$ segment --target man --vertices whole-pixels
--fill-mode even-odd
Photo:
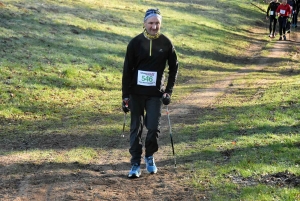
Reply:
[[[283,37],[283,39],[286,40],[286,35],[285,37],[286,32],[286,28],[287,20],[290,16],[291,18],[291,9],[290,5],[287,4],[287,0],[282,0],[282,3],[277,7],[276,12],[276,16],[278,17],[279,27],[279,32],[280,36],[279,40],[282,40],[282,35]]]
[[[148,130],[145,142],[145,158],[146,168],[149,173],[157,173],[157,168],[154,159],[153,154],[158,151],[158,137],[160,133],[160,123],[162,107],[162,103],[166,105],[170,103],[170,99],[177,76],[178,66],[177,56],[172,42],[164,35],[160,33],[162,18],[159,9],[148,9],[145,14],[144,21],[144,31],[135,37],[129,42],[124,62],[122,82],[122,100],[123,110],[125,113],[130,111],[131,115],[130,132],[130,147],[129,151],[131,155],[131,163],[132,167],[128,175],[129,178],[139,177],[141,173],[140,166],[142,155],[142,135],[144,124]],[[166,87],[164,85],[164,71],[168,63],[168,79]]]
[[[298,17],[300,6],[300,0],[296,0],[296,11],[294,15],[294,27],[296,28],[297,27]]]
[[[277,1],[279,0],[272,0],[269,5],[267,9],[266,15],[267,13],[266,19],[270,18],[268,19],[270,20],[269,23],[269,33],[270,31],[269,37],[275,38],[273,37],[275,37],[275,33],[276,29],[277,19],[275,14],[277,7],[281,4]]]
[[[287,0],[287,4],[290,5],[291,9],[291,17],[292,18],[288,19],[287,24],[287,29],[286,27],[287,33],[290,33],[291,26],[291,24],[293,28],[294,26],[294,22],[295,24],[294,20],[294,16],[296,12],[296,0]]]

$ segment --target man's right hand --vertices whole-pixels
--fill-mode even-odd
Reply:
[[[171,98],[169,94],[168,93],[164,93],[162,97],[162,101],[164,105],[169,105],[171,101]]]
[[[129,103],[130,99],[128,98],[124,98],[122,102],[122,108],[125,114],[126,113],[130,111]]]

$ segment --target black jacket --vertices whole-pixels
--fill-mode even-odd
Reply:
[[[297,5],[296,0],[288,0],[287,3],[288,4],[293,7],[293,11],[295,11],[297,7]]]
[[[273,15],[275,16],[275,12],[277,8],[280,4],[279,2],[275,3],[277,2],[271,2],[268,7],[267,10],[266,14],[267,14],[268,17],[270,13],[270,11],[273,11]]]
[[[297,12],[299,12],[299,8],[300,8],[300,0],[296,0],[296,10],[297,10]],[[298,14],[298,13],[297,14]]]
[[[143,33],[142,33],[137,36],[131,40],[127,47],[123,70],[122,85],[122,98],[128,98],[130,94],[145,95],[159,97],[161,97],[163,93],[167,93],[171,95],[174,87],[177,75],[178,69],[178,64],[177,57],[174,46],[170,40],[166,36],[162,34],[156,39],[150,40],[145,37]],[[157,72],[157,77],[155,86],[145,86],[138,84],[138,77],[139,71],[147,72],[151,73],[153,72]],[[167,87],[164,86],[164,73],[166,66],[167,63],[169,67]]]

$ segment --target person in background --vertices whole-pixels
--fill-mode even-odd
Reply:
[[[297,28],[298,17],[300,6],[300,0],[296,0],[296,11],[294,15],[294,27]]]
[[[275,13],[278,18],[279,26],[279,33],[280,35],[279,40],[283,40],[282,39],[286,40],[286,26],[288,18],[292,17],[291,16],[291,8],[289,4],[287,4],[287,0],[282,0],[282,2],[277,8]]]
[[[294,15],[296,12],[296,0],[287,0],[287,4],[290,5],[291,9],[291,19],[290,17],[287,21],[287,26],[286,24],[287,28],[286,26],[287,33],[291,33],[290,32],[291,27],[294,27]]]
[[[269,18],[269,34],[270,32],[269,37],[275,38],[273,37],[275,37],[276,29],[277,19],[275,14],[277,7],[281,4],[277,1],[279,0],[272,0],[269,5],[267,9],[266,16],[267,14],[266,19],[268,20]]]
[[[131,115],[130,130],[130,146],[129,151],[131,155],[131,169],[127,177],[131,178],[140,177],[141,172],[140,168],[143,150],[142,136],[144,124],[148,131],[145,140],[145,159],[146,168],[149,173],[157,173],[157,168],[154,159],[154,153],[158,151],[158,139],[160,132],[160,127],[162,104],[167,105],[170,103],[171,97],[177,76],[178,68],[178,62],[175,49],[170,39],[160,32],[162,20],[162,16],[159,9],[148,9],[145,14],[144,19],[144,31],[132,39],[128,44],[124,63],[122,81],[122,106],[125,113],[130,111]],[[164,83],[164,72],[168,63],[168,78],[166,87]]]

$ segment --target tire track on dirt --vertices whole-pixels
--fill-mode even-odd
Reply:
[[[19,191],[18,193],[18,197],[22,199],[23,198],[27,198],[28,196],[28,194],[27,190],[29,189],[29,185],[30,175],[26,175],[28,176],[25,176],[23,180],[20,183]]]
[[[46,195],[46,199],[44,200],[48,201],[51,201],[51,195],[53,191],[53,185],[50,185],[47,189]]]

